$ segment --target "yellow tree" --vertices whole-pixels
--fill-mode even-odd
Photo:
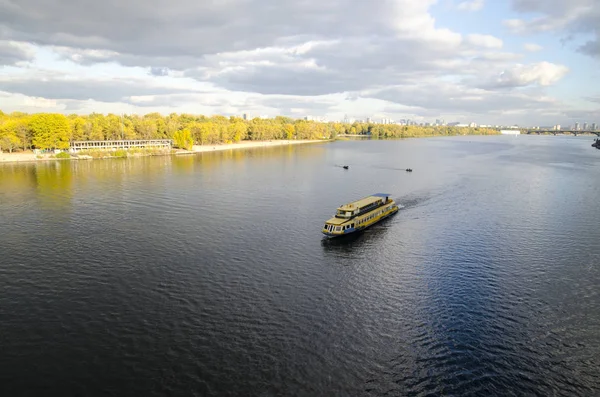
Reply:
[[[40,113],[32,116],[29,125],[33,135],[33,143],[37,149],[69,149],[69,135],[70,135],[68,119],[63,114],[52,114]]]
[[[242,121],[238,119],[234,122],[228,126],[229,131],[229,135],[234,142],[239,142],[247,137],[247,125]]]
[[[10,154],[11,153],[16,149],[21,146],[21,142],[14,132],[9,132],[11,133],[4,134],[0,134],[0,147],[4,150],[8,150]]]
[[[157,125],[155,119],[151,118],[146,118],[138,121],[135,127],[136,131],[138,135],[138,139],[151,139],[156,137],[157,133]]]
[[[86,123],[85,118],[75,115],[69,115],[70,133],[70,140],[77,141],[83,140],[85,135],[84,127]]]
[[[123,125],[121,117],[117,115],[113,114],[109,114],[106,118],[106,131],[105,136],[107,140],[118,140],[124,137]]]
[[[175,146],[188,150],[192,150],[193,144],[193,140],[192,135],[190,130],[186,128],[180,131],[175,132],[173,138],[175,142]]]
[[[293,125],[288,123],[289,124],[285,124],[284,129],[285,135],[285,139],[290,140],[294,138],[295,129]]]

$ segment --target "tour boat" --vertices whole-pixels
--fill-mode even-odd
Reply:
[[[337,208],[336,214],[331,218],[327,220],[321,232],[329,237],[336,237],[351,234],[363,230],[396,213],[399,209],[394,200],[389,197],[391,195],[384,193],[377,193],[355,201],[345,204]]]

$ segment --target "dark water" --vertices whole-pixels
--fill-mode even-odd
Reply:
[[[540,395],[589,396],[600,395],[600,151],[591,148],[591,138],[531,137],[524,136],[381,141],[353,141],[174,157],[0,166],[0,396],[50,395],[73,396],[259,396]],[[395,216],[353,239],[323,241],[319,229],[339,204],[376,192],[390,192],[405,207]]]

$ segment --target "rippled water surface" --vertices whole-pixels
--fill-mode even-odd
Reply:
[[[353,141],[210,153],[191,156],[8,165],[0,165],[0,395],[230,396],[539,395],[589,396],[600,394],[600,153],[589,138],[505,136],[420,139],[397,141]],[[358,236],[342,240],[323,240],[319,229],[339,204],[376,192],[389,192],[404,206],[398,214]]]

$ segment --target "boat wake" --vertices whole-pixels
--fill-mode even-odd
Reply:
[[[414,208],[418,207],[423,204],[430,200],[433,196],[418,196],[410,195],[408,196],[398,197],[394,199],[400,210],[405,210]]]

